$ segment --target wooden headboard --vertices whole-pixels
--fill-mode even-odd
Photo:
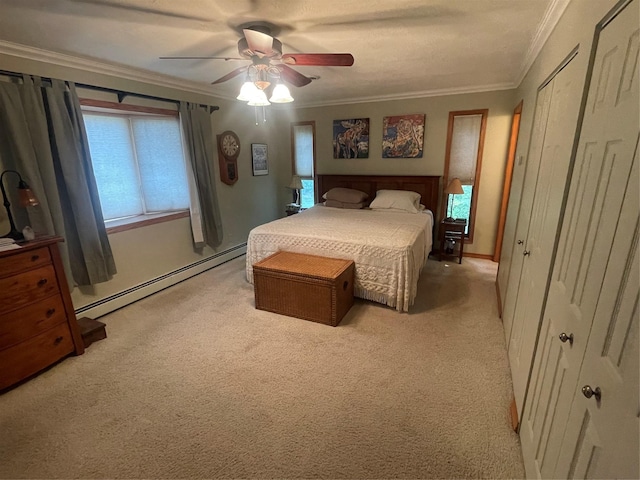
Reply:
[[[431,210],[437,220],[438,212],[438,203],[440,196],[439,192],[440,176],[394,176],[372,175],[317,175],[318,201],[322,202],[322,195],[332,188],[337,187],[350,188],[362,191],[369,195],[368,201],[371,202],[375,197],[377,190],[386,189],[415,191],[421,195],[421,202],[427,209]]]

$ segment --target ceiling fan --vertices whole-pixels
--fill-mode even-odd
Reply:
[[[244,36],[238,40],[238,50],[240,57],[200,56],[164,56],[160,59],[215,59],[228,61],[233,60],[251,60],[253,63],[238,68],[212,82],[213,85],[222,83],[244,73],[259,89],[263,90],[273,83],[277,83],[281,79],[297,87],[308,85],[313,79],[302,74],[289,66],[351,66],[354,62],[353,56],[349,53],[282,53],[282,43],[278,39],[271,35],[271,30],[269,26],[258,24],[253,24],[242,29]]]

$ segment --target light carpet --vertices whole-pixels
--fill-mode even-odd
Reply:
[[[512,389],[501,321],[498,317],[495,290],[496,263],[465,257],[463,264],[429,261],[422,274],[417,301],[408,314],[359,299],[337,328],[254,309],[253,288],[244,278],[244,257],[240,257],[102,318],[107,325],[108,338],[89,347],[84,355],[67,359],[28,382],[0,396],[0,478],[523,478],[524,473],[518,436],[510,429],[509,410]]]

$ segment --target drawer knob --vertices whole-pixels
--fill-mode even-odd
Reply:
[[[31,261],[35,262],[36,261],[40,258],[39,255],[32,255],[31,260]]]
[[[37,285],[41,287],[45,285],[47,283],[47,279],[45,278],[40,279],[37,283]]]
[[[64,337],[60,336],[58,336],[54,341],[54,345],[58,345],[59,344],[63,341]]]
[[[532,253],[529,251],[524,251],[523,254],[524,256],[528,256]]]
[[[55,308],[51,308],[46,311],[46,315],[47,317],[51,317],[56,311],[56,309]]]
[[[518,240],[517,243],[518,245],[522,245],[524,242],[523,240]]]

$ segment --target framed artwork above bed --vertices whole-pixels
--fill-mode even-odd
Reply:
[[[422,158],[424,145],[425,119],[425,114],[413,114],[409,115],[387,116],[383,118],[383,129],[382,158]]]
[[[362,119],[333,120],[333,144],[334,158],[369,158],[369,118],[360,118]]]

